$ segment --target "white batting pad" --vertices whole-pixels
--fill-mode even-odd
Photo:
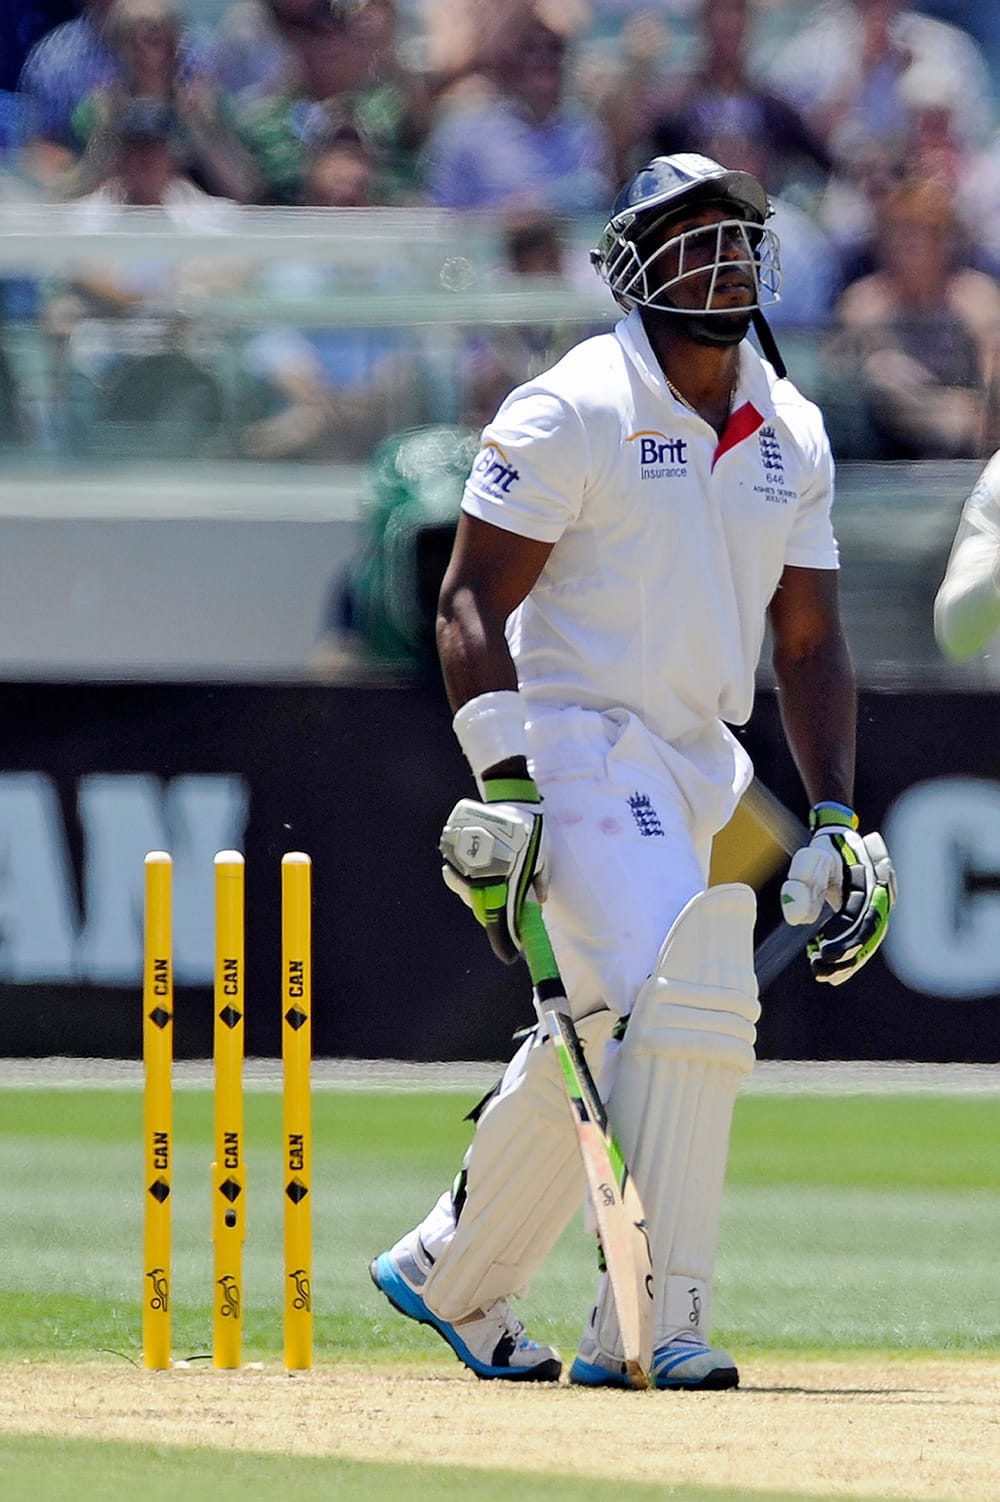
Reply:
[[[718,1230],[733,1106],[741,1078],[752,1069],[759,1004],[753,958],[754,892],[742,883],[716,886],[691,900],[674,923],[661,951],[657,969],[639,993],[621,1049],[608,1107],[611,1122],[644,1203],[656,1286],[655,1343],[659,1345],[683,1328],[707,1339]],[[618,1327],[606,1280],[602,1277],[592,1331],[608,1356],[619,1354]]]
[[[573,1122],[553,1046],[527,1040],[506,1069],[500,1092],[484,1110],[465,1160],[467,1176],[465,1202],[456,1225],[449,1198],[444,1195],[420,1227],[421,1240],[435,1263],[421,1292],[431,1310],[450,1323],[501,1298],[524,1292],[581,1202],[586,1182]],[[605,1010],[579,1021],[576,1026],[590,1060],[599,1060],[616,1018]]]

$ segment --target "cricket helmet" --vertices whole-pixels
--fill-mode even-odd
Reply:
[[[754,312],[779,300],[781,277],[778,237],[764,223],[773,211],[764,187],[748,172],[728,169],[712,159],[692,152],[654,158],[634,173],[617,195],[597,248],[591,252],[591,262],[625,311],[637,306],[685,316],[693,336],[714,343],[731,343],[743,337]],[[756,290],[756,298],[734,317],[734,310],[711,307],[720,271],[735,264],[746,267]],[[709,204],[730,212],[725,221],[671,235],[663,228]],[[701,306],[681,307],[675,300],[676,291],[685,283],[698,286]]]

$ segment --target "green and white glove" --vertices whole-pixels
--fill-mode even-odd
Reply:
[[[505,963],[512,963],[521,952],[520,926],[525,901],[533,888],[535,899],[543,902],[547,893],[547,851],[541,796],[534,780],[507,778],[483,782],[484,800],[462,798],[454,807],[443,829],[439,847],[444,860],[442,874],[446,884],[464,900],[485,928],[493,950]]]
[[[789,924],[816,924],[827,906],[833,911],[806,947],[814,979],[837,986],[855,974],[879,948],[886,934],[897,891],[895,872],[882,836],[876,831],[863,838],[858,832],[858,816],[850,809],[838,803],[819,803],[811,810],[809,822],[811,833],[810,844],[794,854],[781,893],[782,915]]]

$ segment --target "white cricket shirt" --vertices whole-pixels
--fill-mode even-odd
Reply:
[[[508,621],[507,634],[522,693],[531,704],[631,710],[668,743],[698,732],[713,720],[742,725],[752,710],[755,671],[764,638],[767,607],[786,564],[823,569],[839,567],[832,526],[833,462],[820,412],[744,343],[732,413],[723,437],[669,392],[636,310],[610,332],[582,342],[550,370],[513,391],[484,431],[482,447],[464,491],[463,510],[502,529],[556,544],[533,590]]]

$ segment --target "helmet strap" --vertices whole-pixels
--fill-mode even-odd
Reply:
[[[774,334],[763,312],[758,308],[752,314],[753,325],[762,351],[765,357],[771,364],[779,378],[784,379],[787,375],[787,368],[779,350]]]

